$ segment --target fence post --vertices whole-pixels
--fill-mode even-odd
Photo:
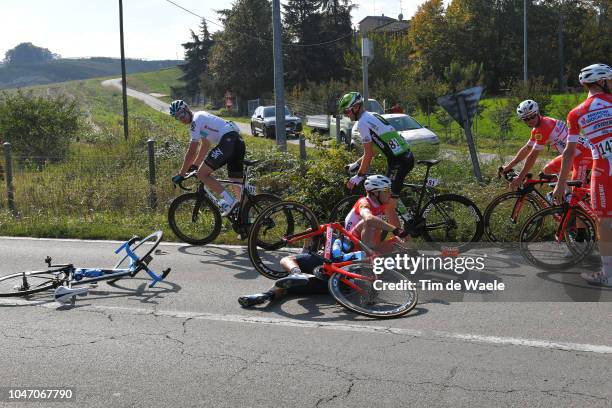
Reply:
[[[8,207],[13,213],[15,212],[14,195],[14,189],[12,177],[12,162],[11,145],[8,141],[3,144],[4,148],[5,162],[6,170],[5,170],[7,186],[7,195]]]
[[[306,142],[305,137],[303,133],[300,133],[299,138],[299,142],[300,158],[301,160],[305,160],[307,159],[306,146]]]
[[[148,149],[149,171],[150,197],[149,196],[150,204],[151,209],[155,209],[157,205],[156,189],[155,182],[156,178],[155,173],[155,142],[152,138],[147,141]]]

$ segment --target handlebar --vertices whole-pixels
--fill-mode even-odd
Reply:
[[[175,184],[174,183],[174,187],[178,186],[180,188],[185,191],[193,191],[193,189],[185,187],[183,184],[183,182],[191,178],[196,177],[197,171],[198,170],[193,170],[185,175],[181,181]]]

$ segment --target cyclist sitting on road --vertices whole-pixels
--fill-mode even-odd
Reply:
[[[566,192],[569,169],[575,150],[579,145],[581,136],[589,141],[591,148],[593,160],[590,187],[590,199],[591,206],[597,217],[598,244],[602,262],[602,269],[598,271],[581,272],[581,277],[591,284],[612,287],[612,206],[607,204],[612,203],[612,68],[605,64],[593,64],[582,69],[579,75],[579,82],[588,89],[588,96],[586,100],[571,111],[568,115],[567,120],[569,128],[569,134],[567,146],[563,154],[563,159],[556,187],[553,192],[554,198],[561,200]]]
[[[568,129],[563,121],[541,115],[538,104],[532,100],[525,100],[518,105],[517,114],[519,118],[532,128],[530,140],[518,152],[514,159],[504,167],[503,172],[507,173],[517,164],[525,159],[525,163],[519,174],[509,185],[512,190],[518,189],[524,179],[535,163],[539,154],[544,148],[546,144],[553,145],[556,149],[559,155],[544,167],[543,172],[549,175],[559,173],[561,168],[562,154],[567,144]],[[581,180],[586,183],[588,169],[592,163],[590,147],[586,139],[580,137],[573,162],[573,180]]]
[[[194,165],[197,169],[197,177],[216,194],[223,197],[220,203],[223,216],[228,215],[239,202],[240,190],[238,185],[235,191],[236,198],[226,191],[223,187],[211,174],[216,170],[227,164],[228,174],[229,179],[233,181],[242,182],[243,176],[243,164],[245,153],[245,145],[238,128],[234,123],[223,119],[204,111],[192,112],[183,100],[174,100],[170,106],[170,115],[184,124],[190,124],[191,140],[179,173],[172,178],[173,183],[179,183]],[[211,145],[216,145],[211,149]]]
[[[383,230],[392,232],[396,236],[400,238],[406,237],[408,233],[386,222],[380,218],[384,213],[386,204],[390,201],[390,193],[391,181],[388,177],[380,175],[371,175],[365,181],[366,196],[359,199],[345,219],[345,228],[362,240],[364,244],[381,254],[387,253],[392,250],[386,242],[381,244],[381,234]],[[288,256],[281,259],[280,264],[290,274],[286,277],[278,279],[272,287],[263,293],[242,296],[238,298],[238,302],[245,308],[278,299],[286,294],[324,294],[328,293],[326,280],[315,276],[315,269],[323,265],[323,258],[310,253]],[[344,250],[352,250],[350,246]]]
[[[391,198],[389,202],[388,221],[397,228],[401,225],[395,209],[403,184],[404,179],[414,166],[414,158],[408,144],[390,123],[379,114],[365,111],[363,97],[357,92],[350,92],[343,96],[339,103],[339,110],[353,121],[357,121],[353,127],[359,132],[364,149],[364,155],[357,161],[348,166],[351,171],[358,169],[357,174],[349,179],[348,186],[351,189],[362,182],[370,166],[374,154],[372,142],[380,149],[387,159],[387,175],[391,180]]]

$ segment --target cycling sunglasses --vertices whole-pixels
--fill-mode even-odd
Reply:
[[[528,122],[535,118],[537,115],[538,114],[534,114],[530,116],[522,119],[524,122]]]

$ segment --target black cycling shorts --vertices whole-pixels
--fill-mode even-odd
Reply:
[[[231,178],[243,178],[243,164],[246,150],[244,142],[239,133],[235,132],[228,132],[222,136],[219,142],[214,148],[210,150],[204,162],[209,167],[213,170],[216,170],[227,164],[228,176]]]
[[[314,276],[310,276],[309,281],[306,285],[302,286],[291,287],[286,292],[290,294],[301,295],[328,294],[328,281],[320,279]],[[310,254],[301,254],[294,257],[302,273],[313,275],[315,267],[323,265],[323,260]]]
[[[393,198],[398,198],[402,189],[404,180],[406,176],[414,167],[414,155],[409,151],[397,157],[388,158],[386,175],[391,181],[391,190]]]

